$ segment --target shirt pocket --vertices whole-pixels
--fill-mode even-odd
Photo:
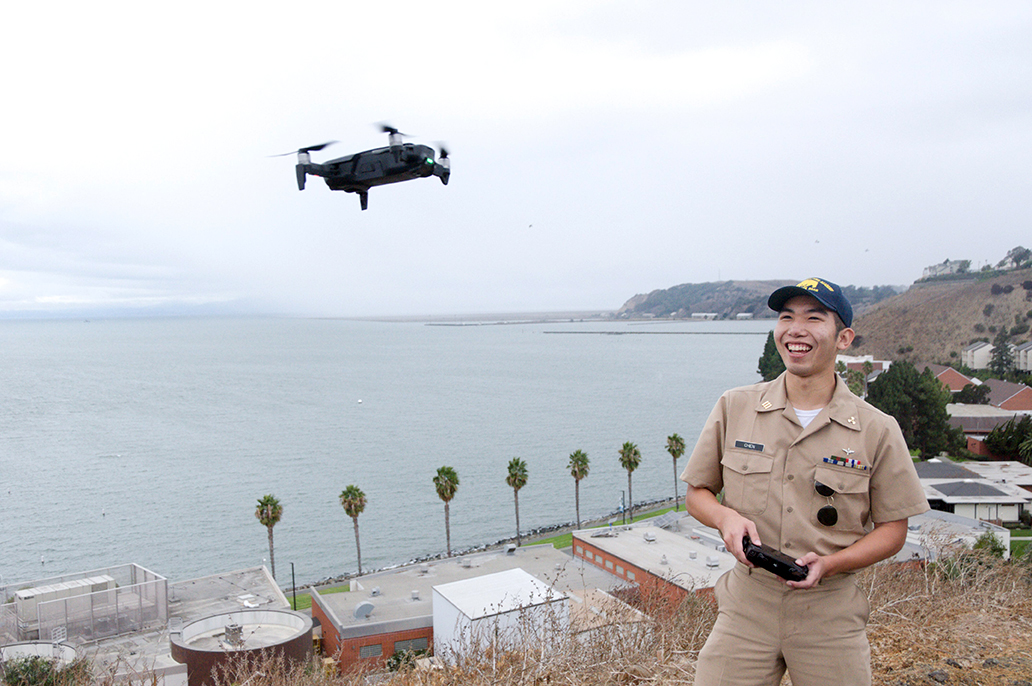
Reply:
[[[754,515],[763,513],[767,506],[773,462],[773,457],[762,453],[751,451],[728,451],[721,460],[723,471],[724,493],[723,504],[744,515]]]
[[[815,472],[815,480],[821,482],[835,491],[831,501],[838,513],[838,520],[834,526],[824,527],[817,519],[817,511],[829,503],[828,499],[814,492],[811,519],[818,528],[829,528],[835,530],[858,532],[862,534],[870,513],[870,471],[863,471],[844,467],[840,468],[825,466],[817,466]]]

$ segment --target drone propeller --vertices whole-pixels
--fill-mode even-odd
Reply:
[[[449,152],[443,143],[438,143],[439,153],[439,158],[438,162],[434,167],[433,174],[441,179],[442,183],[447,185],[450,177],[450,163]]]
[[[330,141],[320,144],[301,148],[297,150],[275,155],[271,155],[270,157],[286,156],[296,154],[305,154],[314,151],[319,151],[327,147],[336,143],[338,141]]]
[[[410,137],[410,134],[404,133],[386,123],[381,122],[379,125],[381,132],[386,133],[390,135],[398,135],[406,137]]]

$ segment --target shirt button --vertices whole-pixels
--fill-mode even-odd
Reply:
[[[790,514],[793,512],[793,508],[792,507],[788,507],[786,511]]]
[[[786,548],[791,548],[792,546],[791,542],[786,542],[785,545]]]
[[[787,477],[788,480],[790,481],[794,480],[794,475],[790,474]]]

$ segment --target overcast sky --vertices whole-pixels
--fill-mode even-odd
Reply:
[[[696,2],[692,1],[354,2],[85,2],[44,1],[9,4],[0,27],[0,315],[212,306],[232,311],[341,316],[615,309],[633,294],[690,282],[823,276],[844,285],[910,284],[926,266],[949,258],[996,263],[1015,245],[1032,246],[1032,2]],[[340,143],[312,156],[316,162],[387,144],[375,123],[388,121],[420,143],[446,142],[452,155],[452,182],[430,178],[372,189],[365,213],[355,195],[329,191],[318,177],[297,191],[292,157],[267,157],[333,139]]]

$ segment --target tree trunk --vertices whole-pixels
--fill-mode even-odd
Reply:
[[[273,533],[273,527],[268,525],[268,540],[269,546],[270,560],[271,574],[275,580],[276,575],[274,556]]]
[[[577,525],[577,529],[580,530],[581,528],[581,522],[579,510],[579,480],[575,480],[575,504]]]
[[[628,504],[627,508],[628,514],[628,523],[633,523],[633,501],[631,487],[632,479],[630,470],[628,471]]]
[[[354,516],[353,520],[356,543],[358,573],[359,577],[362,573],[361,558],[360,546],[359,531],[358,518]]]
[[[676,459],[673,460],[674,482],[675,487],[674,490],[675,498],[674,496],[675,507],[675,511],[679,510],[678,509],[678,485],[677,464]]]
[[[517,544],[519,546],[521,546],[521,539],[519,519],[518,492],[515,488],[514,490],[515,514],[516,522]]]
[[[446,501],[444,506],[445,510],[446,535],[447,551],[447,556],[451,557],[452,554],[450,540],[450,522],[449,503]]]

